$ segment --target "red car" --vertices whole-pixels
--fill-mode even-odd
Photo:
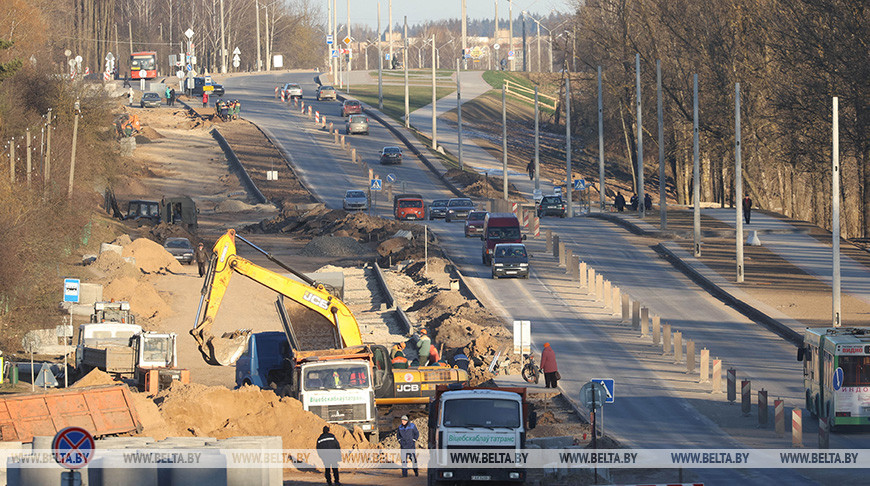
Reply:
[[[484,211],[471,211],[468,215],[465,222],[465,237],[468,237],[482,234],[485,218],[488,212]]]
[[[360,102],[356,100],[345,100],[342,104],[341,109],[341,113],[343,117],[347,117],[352,114],[362,114],[362,106]]]
[[[405,198],[397,200],[396,211],[395,216],[397,220],[421,220],[425,219],[425,206],[422,199],[414,198]]]

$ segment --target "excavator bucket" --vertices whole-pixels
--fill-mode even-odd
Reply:
[[[221,366],[232,366],[246,350],[251,330],[239,330],[231,333],[225,333],[220,337],[212,337],[208,340],[207,344],[212,361]]]

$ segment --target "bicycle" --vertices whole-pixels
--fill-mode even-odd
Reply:
[[[522,370],[522,376],[524,380],[528,383],[538,383],[541,371],[539,367],[536,363],[533,355],[529,354],[524,355],[525,359],[525,363]]]

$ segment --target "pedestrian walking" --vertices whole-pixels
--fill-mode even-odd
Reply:
[[[197,247],[195,251],[195,259],[197,263],[199,271],[199,277],[201,278],[205,275],[208,262],[209,258],[207,252],[204,247],[203,243],[200,242]]]
[[[629,207],[632,211],[636,211],[638,208],[638,198],[637,194],[634,194],[630,199],[629,203]]]
[[[750,224],[752,205],[753,201],[748,195],[744,197],[742,202],[743,208],[743,213],[744,219],[746,224]]]
[[[624,196],[619,192],[618,191],[615,197],[614,202],[614,206],[618,212],[622,212],[624,211],[626,202]]]
[[[428,336],[427,329],[423,328],[418,331],[420,335],[417,340],[418,362],[420,366],[424,366],[429,364],[428,360],[431,343],[431,340]]]
[[[173,87],[170,90],[169,106],[174,106],[174,104],[176,100],[176,93]]]
[[[651,197],[649,193],[645,193],[644,200],[644,206],[645,210],[652,210],[652,201]]]
[[[549,343],[545,343],[541,358],[541,369],[544,371],[546,388],[557,388],[557,382],[560,378],[556,361],[555,354]]]
[[[318,455],[323,463],[324,467],[324,473],[327,485],[333,485],[330,472],[335,479],[335,485],[340,486],[338,463],[340,459],[340,445],[335,436],[330,431],[329,426],[323,426],[323,433],[317,438],[316,447],[318,451]]]
[[[401,424],[397,430],[397,437],[400,445],[402,465],[402,477],[408,477],[408,463],[412,463],[415,476],[419,476],[416,452],[416,442],[419,437],[419,431],[414,423],[409,421],[408,415],[401,416]]]
[[[202,105],[204,108],[208,106],[209,99],[209,95],[207,91],[203,91],[202,100],[203,105]]]
[[[531,159],[528,164],[527,167],[527,171],[529,175],[530,180],[534,180],[534,172],[535,168],[534,159]]]
[[[167,86],[165,90],[165,94],[166,102],[167,106],[171,106],[171,88]]]
[[[132,106],[133,106],[133,99],[134,95],[132,87],[131,86],[128,90],[128,97],[129,105]]]

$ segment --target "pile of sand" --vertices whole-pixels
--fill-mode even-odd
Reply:
[[[170,389],[161,391],[152,399],[144,399],[144,394],[138,394],[135,403],[144,427],[140,435],[154,437],[160,439],[169,436],[193,436],[214,437],[219,439],[237,436],[251,436],[282,435],[284,449],[303,449],[314,448],[318,437],[327,423],[318,416],[304,410],[300,401],[287,397],[279,397],[272,391],[249,386],[234,390],[219,386],[173,383]],[[369,447],[360,429],[353,433],[339,426],[330,427],[343,448]]]
[[[131,312],[139,318],[151,319],[168,317],[173,314],[171,306],[163,299],[151,283],[146,280],[125,276],[112,279],[103,289],[103,296],[105,300],[126,301],[130,303]]]
[[[215,212],[222,213],[249,211],[274,211],[275,206],[268,204],[249,204],[243,201],[234,199],[224,199],[215,206]]]
[[[71,387],[86,387],[102,385],[111,385],[116,383],[110,375],[104,372],[99,369],[95,368],[74,383]]]
[[[183,269],[180,263],[167,251],[159,244],[147,238],[139,238],[124,247],[122,255],[125,257],[131,257],[135,258],[135,265],[144,273],[183,273]]]
[[[142,274],[136,266],[125,261],[119,254],[114,251],[105,251],[99,255],[95,261],[91,265],[94,269],[99,271],[109,278],[115,278],[126,277],[135,278]]]

